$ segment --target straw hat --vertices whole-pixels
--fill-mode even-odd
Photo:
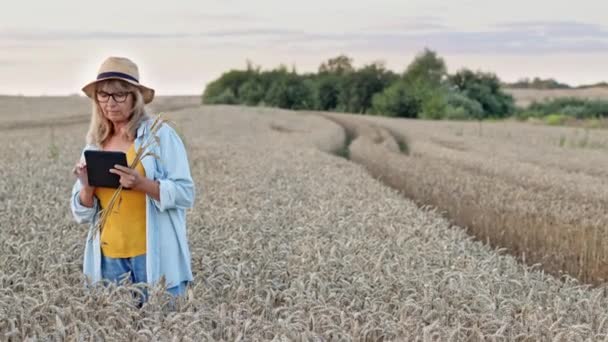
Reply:
[[[115,79],[124,81],[136,86],[141,90],[145,104],[149,103],[153,100],[155,91],[151,88],[144,86],[139,83],[139,73],[137,65],[129,59],[121,57],[108,57],[102,64],[98,72],[97,79],[89,83],[82,88],[82,91],[90,98],[94,98],[95,86],[96,83],[104,80]]]

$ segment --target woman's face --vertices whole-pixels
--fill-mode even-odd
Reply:
[[[96,97],[104,116],[114,124],[128,122],[131,115],[134,103],[134,96],[132,92],[118,90],[114,87],[108,86],[107,84],[102,86],[97,91]]]

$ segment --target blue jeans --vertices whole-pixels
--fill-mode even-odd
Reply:
[[[127,258],[113,258],[102,255],[102,263],[101,268],[102,274],[102,278],[117,283],[126,278],[132,283],[134,284],[147,282],[146,265],[146,254]],[[183,281],[178,285],[167,289],[167,291],[175,297],[185,295],[187,282]],[[144,296],[143,301],[147,300]]]

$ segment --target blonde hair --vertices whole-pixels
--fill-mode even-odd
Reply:
[[[125,134],[129,140],[134,140],[136,136],[137,130],[141,123],[148,118],[145,109],[144,99],[140,89],[130,83],[115,79],[111,80],[97,82],[94,93],[98,90],[102,90],[110,92],[131,92],[134,97],[133,105],[126,129]],[[112,122],[105,117],[96,96],[93,96],[92,113],[90,124],[86,139],[87,143],[102,146],[105,141],[115,133]]]

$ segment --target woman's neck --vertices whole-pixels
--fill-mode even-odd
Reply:
[[[114,135],[122,135],[126,136],[127,130],[127,122],[120,122],[116,123],[112,122],[113,126]]]

